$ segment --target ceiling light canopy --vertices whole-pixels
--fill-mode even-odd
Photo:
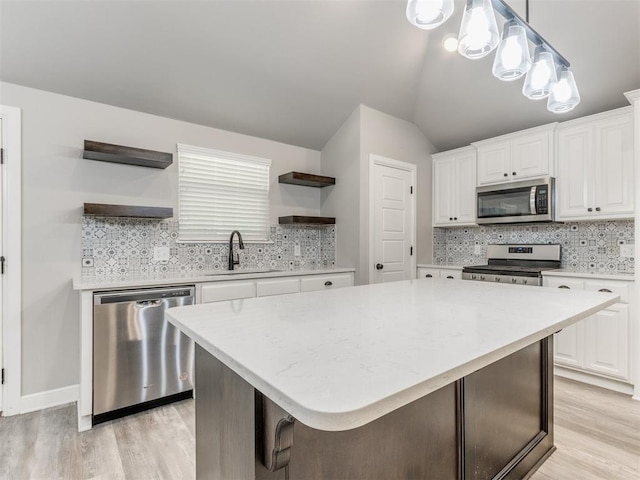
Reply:
[[[446,21],[452,15],[454,8],[454,0],[409,0],[407,5],[406,14],[410,23],[419,28],[426,30],[434,29]]]
[[[526,0],[526,20],[522,18],[502,0],[467,0],[459,32],[457,51],[466,58],[478,59],[486,56],[497,47],[492,72],[495,77],[503,81],[514,81],[526,75],[522,91],[527,98],[534,100],[548,98],[547,109],[553,113],[563,113],[571,110],[580,103],[580,97],[573,74],[568,70],[570,63],[531,27],[528,21],[529,0]],[[453,0],[408,0],[407,17],[413,25],[426,30],[433,29],[445,22],[453,12]],[[495,11],[506,19],[501,38],[498,32],[495,16]],[[528,41],[536,47],[533,59],[530,58]]]

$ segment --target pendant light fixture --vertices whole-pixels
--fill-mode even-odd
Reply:
[[[513,81],[526,75],[522,91],[527,98],[537,100],[548,97],[547,108],[551,113],[566,113],[580,103],[580,97],[573,74],[568,70],[570,63],[539,34],[529,25],[529,0],[526,0],[526,20],[521,17],[503,0],[466,0],[458,40],[458,52],[467,58],[478,59],[487,55],[498,46],[492,69],[493,75],[503,81]],[[435,28],[445,22],[453,12],[453,0],[408,0],[406,12],[408,20],[417,27],[427,30]],[[506,20],[501,39],[498,31],[495,16],[496,11]],[[528,41],[536,47],[532,58],[530,58]]]
[[[490,0],[467,0],[466,6],[462,19],[459,36],[458,52],[465,57],[471,59],[478,59],[486,56],[497,46],[499,39],[498,30],[493,9],[492,9]]]
[[[535,51],[532,65],[526,76],[522,91],[525,96],[532,100],[539,100],[548,97],[550,93],[552,84],[556,81],[556,69],[552,55],[541,46],[537,46]]]
[[[495,77],[503,81],[513,81],[519,79],[529,71],[531,64],[525,29],[513,20],[509,20],[504,25],[502,38],[495,55],[492,72]]]
[[[547,108],[550,112],[558,114],[565,113],[574,109],[580,102],[580,96],[572,73],[566,67],[562,67],[558,76],[558,80],[551,86],[551,91],[548,99]]]
[[[406,14],[410,23],[419,28],[426,30],[434,29],[446,21],[452,15],[454,8],[454,0],[409,0],[407,5]]]

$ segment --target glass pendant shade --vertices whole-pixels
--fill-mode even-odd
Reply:
[[[454,0],[409,0],[407,5],[406,14],[410,23],[419,28],[426,30],[434,29],[446,21],[452,15],[454,8]]]
[[[542,99],[549,96],[552,84],[556,82],[556,71],[554,61],[551,53],[547,52],[542,46],[537,46],[534,55],[533,63],[527,74],[523,87],[523,94],[528,98],[534,100]]]
[[[548,98],[547,108],[550,112],[558,114],[564,113],[572,110],[579,104],[581,99],[577,87],[573,74],[565,68],[563,68],[559,75],[558,80],[552,85],[550,94]]]
[[[499,39],[499,35],[494,12],[491,4],[491,0],[467,0],[467,2],[460,27],[458,52],[465,57],[471,59],[476,59],[481,58],[487,55],[497,46]]]
[[[492,71],[494,76],[503,81],[513,81],[520,78],[527,73],[531,66],[531,63],[525,29],[514,21],[507,21],[504,26],[502,39],[497,49]]]

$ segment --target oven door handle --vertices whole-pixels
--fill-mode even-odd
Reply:
[[[537,191],[537,187],[536,186],[532,186],[530,192],[530,211],[531,215],[536,215],[537,213],[536,204],[536,200],[537,194],[536,196]]]

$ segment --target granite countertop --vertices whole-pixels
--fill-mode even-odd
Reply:
[[[130,277],[114,280],[115,279],[73,278],[73,290],[107,290],[125,288],[148,287],[226,281],[284,277],[343,273],[354,272],[355,268],[335,268],[330,269],[301,270],[296,271],[262,270],[235,270],[232,274],[225,271],[205,273],[171,274],[153,277],[146,276]]]
[[[321,430],[338,431],[359,427],[552,334],[618,301],[620,297],[609,293],[598,295],[584,291],[537,288],[481,282],[454,282],[434,278],[431,282],[412,280],[290,295],[247,299],[242,302],[221,302],[168,309],[166,316],[176,326],[242,378],[304,424]]]
[[[560,269],[543,271],[542,276],[558,276],[571,277],[588,278],[608,280],[615,280],[634,281],[635,277],[635,273],[619,272],[613,272],[610,270],[602,271],[596,270],[586,271],[579,271],[571,269],[562,268]]]

